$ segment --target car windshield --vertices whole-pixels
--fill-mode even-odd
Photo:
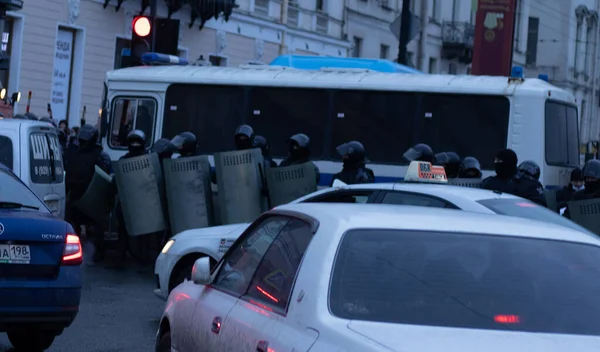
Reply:
[[[344,234],[335,260],[329,295],[330,310],[333,314],[344,319],[418,325],[600,336],[600,306],[597,302],[600,294],[600,247],[569,242],[519,237],[441,232],[374,229],[355,229]]]
[[[21,208],[38,210],[42,212],[49,212],[43,203],[37,198],[35,194],[14,176],[7,171],[0,169],[0,209],[5,208]]]
[[[596,237],[595,235],[586,229],[570,220],[546,208],[524,199],[516,198],[510,199],[489,199],[477,201],[477,202],[498,214],[535,220],[543,222],[550,223],[566,227],[577,231],[584,232],[593,236]]]

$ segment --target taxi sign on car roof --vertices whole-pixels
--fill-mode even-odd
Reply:
[[[426,183],[433,183],[444,184],[449,183],[443,166],[435,166],[428,162],[416,161],[412,161],[409,166],[406,175],[404,179],[405,182]]]

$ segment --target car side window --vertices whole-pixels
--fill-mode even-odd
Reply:
[[[402,205],[422,206],[426,207],[447,208],[452,208],[447,203],[441,200],[425,195],[416,194],[400,192],[388,192],[384,197],[381,203],[385,204]]]
[[[311,225],[304,221],[297,219],[292,219],[283,229],[269,248],[258,267],[247,292],[247,297],[249,298],[285,311],[287,307],[290,296],[301,261],[313,236]]]
[[[289,218],[275,216],[266,218],[258,227],[245,235],[245,238],[228,251],[216,277],[212,284],[216,288],[240,296],[245,293],[257,267],[270,246],[279,233],[289,221]]]
[[[332,203],[357,203],[362,204],[367,203],[371,195],[376,191],[355,191],[357,192],[349,191],[342,192],[333,192],[329,194],[322,195],[315,198],[309,199],[304,202]]]

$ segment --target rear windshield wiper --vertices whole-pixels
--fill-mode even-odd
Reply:
[[[0,208],[11,209],[18,209],[23,208],[30,209],[39,210],[39,207],[34,206],[30,205],[25,205],[20,203],[14,202],[6,202],[0,201]]]

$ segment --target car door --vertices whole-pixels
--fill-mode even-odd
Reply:
[[[331,203],[373,203],[377,197],[381,190],[373,189],[348,189],[346,190],[333,191],[323,194],[304,200],[304,202]]]
[[[282,351],[308,351],[319,335],[313,331],[299,331],[289,327],[289,322],[286,318],[287,309],[300,264],[308,246],[314,234],[314,227],[309,220],[291,218],[269,247],[257,268],[250,284],[244,295],[240,298],[227,317],[223,325],[218,351],[246,351],[253,352]],[[285,340],[279,337],[284,329],[287,333]],[[290,338],[290,331],[294,331],[293,338]]]
[[[375,202],[384,204],[405,205],[418,206],[443,208],[459,209],[455,205],[441,198],[426,194],[410,192],[394,191],[387,191],[381,193]]]
[[[220,350],[218,346],[221,336],[220,332],[227,316],[236,303],[239,297],[245,293],[255,271],[267,250],[279,232],[289,221],[287,217],[274,216],[263,219],[251,226],[234,244],[224,256],[217,268],[217,273],[213,278],[211,284],[204,286],[195,297],[182,297],[176,306],[174,314],[175,318],[172,323],[172,342],[174,347],[180,351],[211,352]]]

